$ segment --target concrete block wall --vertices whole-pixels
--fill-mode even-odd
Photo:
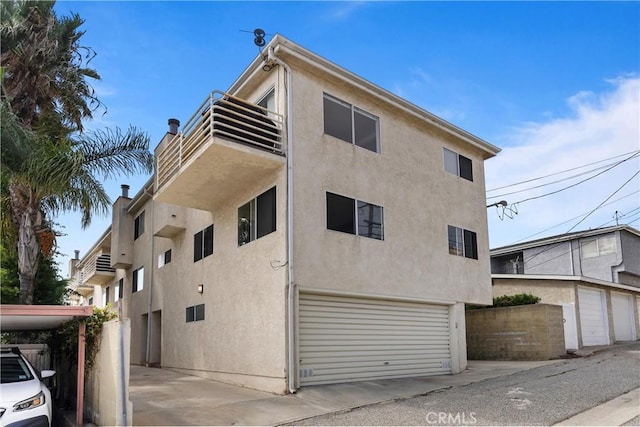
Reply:
[[[471,310],[466,311],[467,349],[468,359],[473,360],[547,360],[557,358],[566,353],[564,339],[562,306],[546,304],[529,305]]]

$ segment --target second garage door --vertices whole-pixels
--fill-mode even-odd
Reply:
[[[605,307],[604,292],[596,289],[578,288],[578,298],[580,323],[582,334],[583,346],[608,345],[609,341],[608,326]]]
[[[635,326],[635,320],[634,316],[632,295],[630,295],[613,292],[611,294],[611,303],[612,307],[615,338],[616,341],[632,341],[636,339]]]
[[[299,363],[300,385],[308,385],[444,374],[451,372],[450,334],[448,306],[350,297],[309,294],[301,293],[299,301]]]

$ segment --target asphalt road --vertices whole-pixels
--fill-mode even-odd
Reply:
[[[295,425],[413,425],[552,425],[623,394],[640,386],[640,342],[604,350],[588,357],[568,359],[537,368],[464,386],[451,388],[417,397],[361,407],[350,411],[316,417],[296,422]],[[628,424],[639,421],[637,417]]]

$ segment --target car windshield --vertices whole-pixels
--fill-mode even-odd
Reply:
[[[1,370],[0,375],[0,383],[12,383],[32,380],[34,377],[23,359],[19,357],[2,357],[0,361]]]

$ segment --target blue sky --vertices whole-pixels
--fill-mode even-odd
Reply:
[[[63,1],[56,4],[58,14],[77,13],[86,20],[82,42],[99,54],[90,64],[103,78],[93,85],[108,111],[97,113],[89,128],[138,126],[149,133],[153,149],[167,130],[166,120],[172,116],[184,122],[212,89],[226,90],[258,53],[251,31],[258,26],[270,34],[279,33],[297,43],[503,149],[503,153],[485,163],[488,190],[610,158],[614,159],[522,186],[488,193],[492,196],[525,188],[522,193],[489,199],[487,203],[506,198],[515,214],[511,220],[500,210],[488,209],[491,247],[509,244],[529,235],[541,236],[564,233],[582,218],[557,225],[594,209],[640,169],[638,156],[599,176],[558,194],[514,205],[510,204],[568,186],[596,172],[537,189],[526,188],[581,173],[626,158],[617,156],[640,149],[640,2],[204,2],[81,2]],[[616,210],[635,226],[639,227],[640,177],[636,176],[575,229],[610,225]],[[78,215],[71,214],[58,218],[68,236],[58,238],[63,274],[75,248],[84,254],[109,225],[110,217],[95,217],[90,229],[80,231]],[[126,177],[104,184],[112,199],[119,195],[121,182],[129,184],[134,195],[149,177]]]

